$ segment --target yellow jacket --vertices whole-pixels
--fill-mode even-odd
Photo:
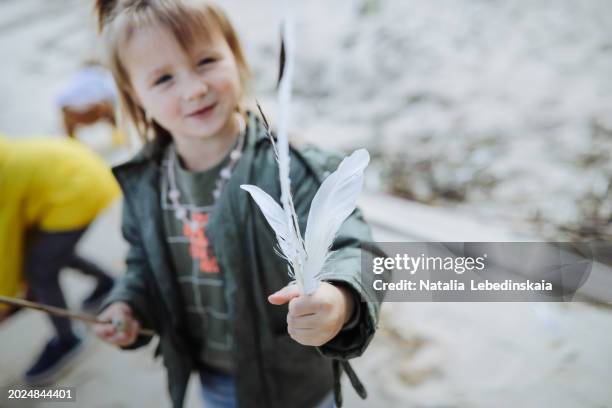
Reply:
[[[57,138],[10,140],[0,135],[0,295],[15,296],[21,286],[25,231],[34,228],[49,232],[74,230],[84,228],[94,220],[98,214],[120,195],[120,190],[108,166],[96,155],[79,142],[65,138]]]

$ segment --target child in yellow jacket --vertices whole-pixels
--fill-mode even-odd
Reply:
[[[110,170],[102,160],[79,142],[61,138],[12,140],[0,135],[0,260],[0,295],[15,296],[26,281],[36,301],[58,307],[66,306],[58,281],[60,268],[68,266],[96,278],[97,287],[84,302],[84,307],[96,305],[112,287],[113,279],[89,261],[75,254],[75,247],[85,231],[95,218],[119,196],[120,190]],[[26,381],[33,383],[46,383],[61,370],[81,346],[81,341],[75,334],[68,320],[59,318],[51,318],[57,335],[47,345],[38,359],[26,374]]]

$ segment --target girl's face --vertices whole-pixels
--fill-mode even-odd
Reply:
[[[135,32],[124,50],[123,62],[129,75],[136,101],[144,110],[148,116],[170,132],[175,139],[182,139],[186,142],[228,136],[238,131],[238,126],[233,114],[238,104],[241,93],[241,85],[236,61],[227,43],[220,34],[212,33],[210,41],[204,38],[185,52],[170,31],[161,25],[155,25]]]

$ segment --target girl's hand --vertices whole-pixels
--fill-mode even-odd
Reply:
[[[99,338],[107,342],[120,347],[125,347],[131,345],[137,339],[140,328],[140,324],[133,316],[132,309],[127,303],[121,302],[115,302],[106,308],[98,317],[98,319],[107,323],[94,325],[94,331]],[[115,322],[120,322],[120,328]]]
[[[0,323],[7,319],[11,316],[13,311],[11,308],[7,307],[2,307],[5,305],[0,305]]]
[[[300,344],[311,346],[320,346],[333,339],[352,315],[354,304],[353,297],[347,288],[335,286],[326,282],[321,282],[319,288],[311,295],[300,295],[297,285],[289,285],[268,297],[269,302],[275,305],[281,305],[289,303],[287,318],[288,332],[290,336]]]

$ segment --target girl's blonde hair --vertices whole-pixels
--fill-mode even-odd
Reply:
[[[209,40],[217,33],[221,34],[231,50],[236,61],[242,92],[236,110],[244,114],[245,95],[250,79],[250,72],[237,33],[223,11],[215,5],[203,0],[96,0],[96,10],[98,18],[98,29],[105,43],[105,61],[112,73],[117,84],[120,102],[125,115],[132,121],[144,142],[153,141],[164,144],[170,141],[171,135],[154,121],[149,121],[144,110],[136,102],[128,73],[122,61],[121,49],[131,38],[136,30],[156,24],[160,24],[169,29],[183,49],[187,52],[190,46],[202,38]]]

